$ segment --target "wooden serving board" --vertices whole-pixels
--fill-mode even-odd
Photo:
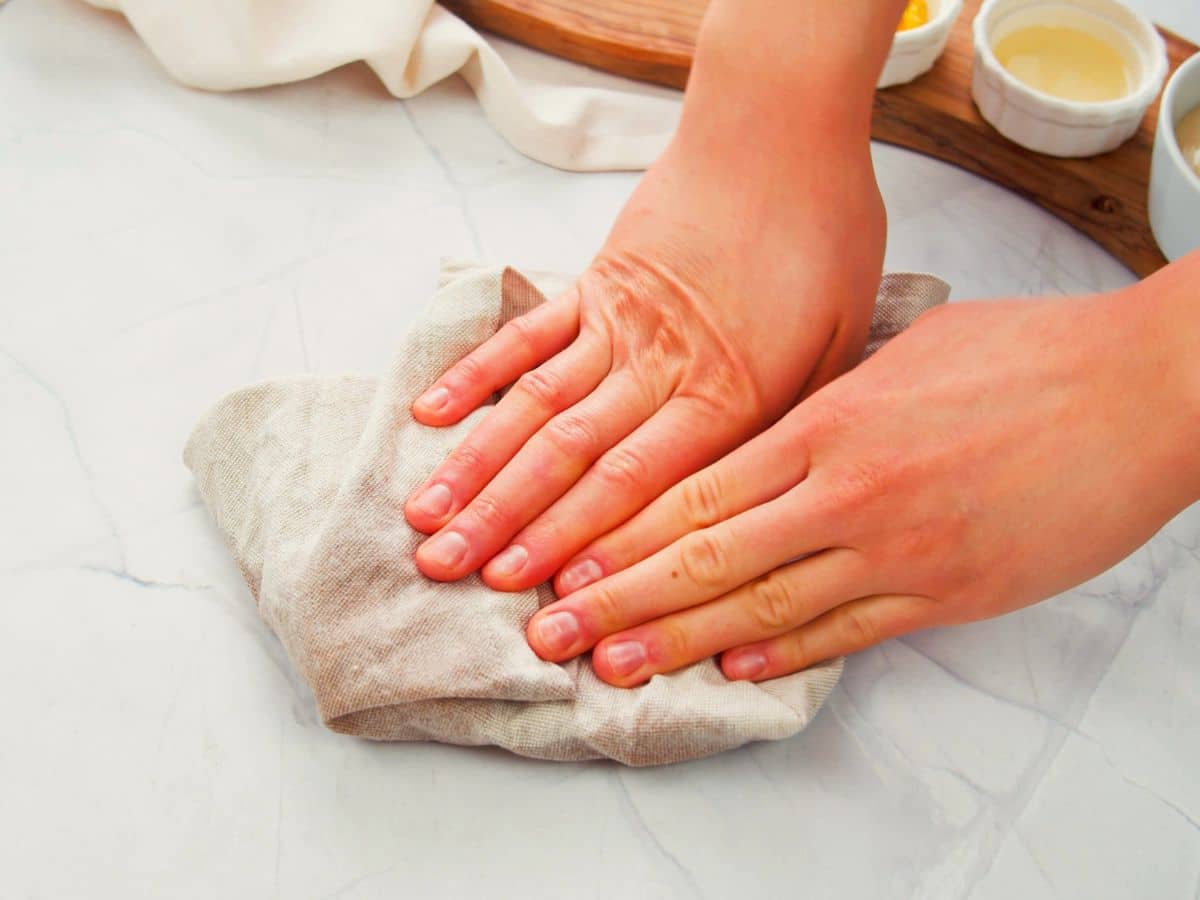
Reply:
[[[954,27],[945,52],[932,71],[910,83],[875,92],[873,137],[949,162],[1024,196],[1086,234],[1141,277],[1166,264],[1149,230],[1146,205],[1150,161],[1158,104],[1153,106],[1137,134],[1117,151],[1086,159],[1061,159],[1032,153],[1006,140],[981,118],[969,95],[973,52],[970,24],[982,0],[965,0],[962,14]],[[443,0],[443,4],[476,26],[560,56],[621,75],[681,88],[685,85],[698,30],[708,0]],[[1177,35],[1163,30],[1172,70],[1199,48]]]

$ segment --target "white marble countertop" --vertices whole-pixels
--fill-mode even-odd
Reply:
[[[819,720],[798,738],[661,770],[537,763],[492,750],[373,744],[325,732],[194,494],[179,449],[201,410],[228,390],[266,376],[301,371],[377,371],[431,288],[439,255],[464,255],[545,268],[582,268],[637,178],[633,174],[563,174],[521,158],[488,127],[467,88],[455,78],[405,105],[389,98],[362,66],[297,85],[223,96],[186,90],[167,79],[120,18],[65,0],[14,0],[0,9],[0,689],[0,895],[7,897],[657,897],[1200,898],[1200,506],[1188,510],[1130,559],[1085,587],[1002,620],[907,638],[856,657]],[[875,154],[890,215],[889,267],[937,270],[954,284],[956,297],[1115,288],[1131,276],[1091,243],[1012,195],[943,165],[881,146]],[[1193,0],[1142,4],[1161,21],[1198,40],[1200,11]]]

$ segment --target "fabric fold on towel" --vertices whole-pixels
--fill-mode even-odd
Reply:
[[[556,167],[578,171],[646,168],[661,152],[675,129],[682,94],[628,82],[627,89],[519,81],[496,48],[454,14],[429,0],[219,0],[86,0],[90,5],[123,13],[153,54],[174,78],[189,86],[220,92],[303,80],[351,62],[365,60],[395,97],[409,98],[457,72],[471,85],[492,125],[521,153]],[[599,84],[625,83],[623,79],[597,74],[592,80]]]
[[[406,498],[488,410],[483,408],[449,429],[428,428],[411,418],[411,403],[438,375],[503,325],[569,285],[570,279],[552,275],[524,276],[512,269],[445,265],[436,295],[403,342],[393,363],[381,379],[357,376],[288,378],[244,388],[221,401],[198,423],[183,453],[197,486],[241,569],[265,621],[280,638],[293,665],[313,690],[321,718],[332,730],[379,740],[429,740],[468,745],[493,744],[523,755],[559,761],[606,757],[631,765],[652,765],[698,758],[754,741],[789,737],[807,726],[839,679],[841,659],[761,684],[727,681],[711,659],[629,690],[612,687],[597,679],[586,657],[561,666],[540,660],[525,643],[524,627],[538,607],[554,600],[549,585],[517,593],[494,592],[476,575],[449,585],[428,580],[415,568],[414,553],[423,537],[409,527],[402,514]],[[872,332],[873,343],[898,332],[922,311],[947,299],[948,286],[932,276],[885,276]]]

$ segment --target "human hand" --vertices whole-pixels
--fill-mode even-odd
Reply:
[[[442,376],[412,410],[419,421],[436,427],[455,423],[508,383],[516,384],[410,499],[404,514],[416,530],[436,533],[416,554],[421,572],[440,581],[460,578],[484,565],[483,578],[496,589],[519,590],[544,581],[587,542],[619,525],[670,486],[715,460],[777,419],[800,398],[838,375],[861,358],[882,264],[885,223],[863,126],[849,136],[795,147],[764,162],[760,150],[735,136],[686,133],[645,176],[591,267],[568,293],[513,321]]]
[[[561,662],[591,649],[594,670],[606,682],[625,687],[719,653],[726,677],[763,681],[913,630],[995,616],[1051,596],[1115,564],[1200,493],[1195,444],[1200,434],[1200,379],[1194,363],[1200,332],[1193,287],[1200,260],[1196,253],[1187,277],[1179,267],[1117,294],[1075,299],[1014,300],[950,305],[928,313],[864,364],[812,396],[775,425],[716,464],[679,484],[628,522],[576,555],[558,578],[560,600],[535,614],[527,631],[532,648],[545,659]]]

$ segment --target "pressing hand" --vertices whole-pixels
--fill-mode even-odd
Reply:
[[[923,627],[988,618],[1034,603],[1087,579],[1119,561],[1200,493],[1195,447],[1200,434],[1200,323],[1193,291],[1200,265],[1199,252],[1170,270],[1120,293],[1075,299],[1014,300],[950,305],[930,312],[861,366],[813,395],[768,431],[666,493],[628,523],[594,542],[569,563],[557,580],[561,600],[536,613],[527,630],[531,645],[545,660],[564,661],[591,649],[596,674],[613,685],[630,686],[718,653],[728,678],[770,679]]]
[[[881,269],[886,222],[868,151],[871,88],[890,39],[890,23],[853,30],[869,9],[816,11],[772,27],[771,3],[713,4],[676,139],[638,186],[593,264],[571,291],[508,325],[442,376],[413,407],[417,420],[436,427],[455,423],[507,384],[516,384],[410,499],[404,513],[414,528],[433,535],[416,554],[420,571],[437,580],[456,580],[478,569],[493,588],[516,591],[543,582],[588,542],[618,526],[671,486],[725,454],[778,419],[796,402],[853,365],[862,355]],[[769,62],[728,53],[748,37],[779,51]]]

